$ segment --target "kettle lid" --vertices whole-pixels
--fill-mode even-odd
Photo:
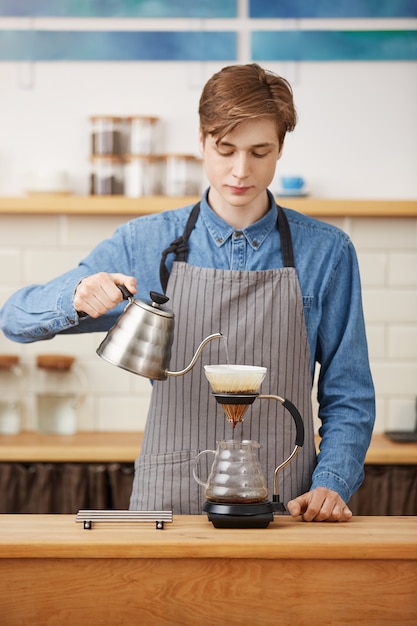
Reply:
[[[123,285],[118,285],[119,288],[123,295],[123,299],[128,300],[133,304],[142,308],[149,312],[169,318],[174,318],[174,312],[166,307],[162,308],[165,303],[169,301],[169,297],[165,295],[154,291],[150,291],[150,300],[144,301],[133,297],[129,290]]]
[[[164,304],[165,304],[169,301],[169,297],[164,294],[159,293],[154,291],[150,291],[150,301],[145,303],[150,307],[153,312],[163,316],[170,317],[174,318],[174,312],[166,307],[162,308]]]

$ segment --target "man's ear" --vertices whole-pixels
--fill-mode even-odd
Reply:
[[[204,152],[205,138],[204,134],[200,126],[199,131],[199,145],[200,153],[203,157],[204,156]]]
[[[280,159],[283,153],[284,145],[284,141],[281,145],[277,158],[277,162]]]

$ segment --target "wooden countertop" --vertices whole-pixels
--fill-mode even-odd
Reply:
[[[164,211],[187,205],[198,201],[199,197],[195,196],[174,197],[160,196],[150,196],[135,198],[130,198],[122,196],[82,196],[51,194],[36,194],[31,196],[21,197],[0,197],[0,214],[26,215],[34,214],[113,215],[137,216]],[[283,205],[315,217],[413,217],[417,216],[417,199],[402,200],[396,199],[372,199],[368,200],[354,199],[339,199],[308,197],[299,198],[295,197],[279,197],[278,201]]]
[[[306,523],[286,516],[278,517],[265,529],[215,529],[205,516],[174,516],[173,521],[165,524],[164,530],[157,530],[153,522],[96,523],[91,530],[85,530],[81,522],[75,522],[75,516],[63,515],[2,515],[0,519],[0,559],[12,558],[33,559],[58,557],[62,559],[89,558],[185,559],[189,558],[266,559],[297,559],[312,560],[322,558],[330,559],[359,560],[374,559],[417,560],[417,517],[356,517],[347,523]]]
[[[74,435],[49,435],[26,431],[16,435],[0,435],[0,462],[121,462],[132,463],[138,455],[143,437],[143,432],[80,432]],[[417,443],[394,443],[382,434],[375,434],[366,457],[366,464],[417,464]]]
[[[91,530],[85,530],[82,523],[75,523],[75,515],[0,515],[0,610],[2,626],[34,624],[77,626],[81,623],[120,626],[127,624],[178,626],[193,626],[200,624],[239,626],[274,626],[281,621],[312,626],[365,624],[372,626],[387,624],[414,626],[417,607],[417,517],[357,517],[346,523],[307,523],[287,517],[278,517],[265,529],[215,529],[205,515],[176,517],[161,530],[156,530],[154,522],[120,523],[96,523]]]

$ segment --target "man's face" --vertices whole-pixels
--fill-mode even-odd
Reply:
[[[281,154],[277,131],[275,123],[269,119],[254,119],[243,122],[217,142],[215,137],[208,135],[204,138],[200,134],[200,149],[205,162],[206,174],[211,186],[210,195],[210,202],[214,202],[213,210],[222,210],[244,208],[254,208],[265,201],[265,190],[271,182],[274,176],[277,161]]]

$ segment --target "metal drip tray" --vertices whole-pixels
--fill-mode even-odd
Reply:
[[[162,530],[164,527],[164,522],[173,522],[173,515],[172,511],[141,511],[119,510],[79,510],[75,519],[76,522],[83,522],[85,529],[90,530],[95,523],[112,522],[124,523],[141,522],[155,522],[157,530]]]

